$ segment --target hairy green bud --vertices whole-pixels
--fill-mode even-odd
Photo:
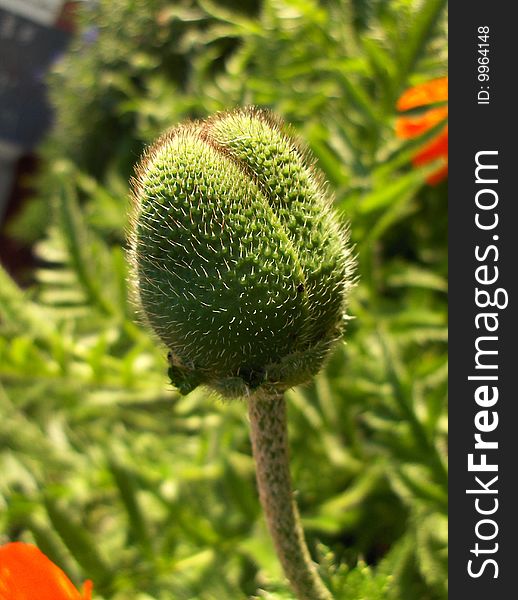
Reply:
[[[138,165],[133,183],[133,212],[130,249],[138,302],[147,321],[169,350],[169,376],[183,394],[204,383],[229,398],[253,393],[276,394],[309,379],[317,372],[334,344],[342,337],[346,319],[346,301],[352,278],[352,262],[346,232],[338,223],[323,179],[305,150],[285,132],[285,126],[269,113],[251,108],[216,115],[203,122],[188,123],[166,132],[147,152]]]

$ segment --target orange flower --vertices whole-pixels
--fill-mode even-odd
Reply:
[[[77,590],[62,570],[46,557],[36,546],[19,542],[13,542],[0,547],[0,600],[91,600],[92,584],[91,580],[85,582],[81,593]]]
[[[444,77],[426,82],[420,85],[410,88],[404,92],[397,102],[397,110],[406,111],[427,106],[433,104],[448,101],[448,78]],[[412,159],[413,166],[420,166],[438,160],[441,164],[437,170],[427,177],[428,184],[435,184],[446,178],[448,173],[448,127],[446,124],[443,129],[418,152]],[[439,106],[431,108],[420,114],[399,116],[396,122],[396,135],[403,139],[409,139],[417,137],[425,133],[448,117],[448,106]]]

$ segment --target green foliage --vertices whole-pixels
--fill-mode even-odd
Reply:
[[[77,582],[92,577],[98,599],[128,600],[292,598],[277,563],[258,503],[244,407],[240,402],[225,404],[199,388],[184,398],[167,385],[166,351],[134,318],[124,254],[129,174],[142,148],[165,129],[189,117],[201,117],[239,105],[257,104],[280,114],[309,145],[331,185],[337,210],[351,224],[360,280],[351,298],[347,338],[312,384],[288,392],[292,472],[308,542],[326,582],[340,600],[441,600],[446,598],[446,188],[425,185],[430,168],[412,169],[409,159],[425,139],[402,143],[394,135],[395,102],[406,86],[446,74],[445,1],[429,0],[268,0],[243,3],[238,10],[231,1],[101,1],[85,12],[81,34],[66,59],[56,65],[51,94],[57,109],[57,126],[44,147],[45,166],[32,214],[48,214],[45,236],[34,247],[39,261],[34,286],[23,292],[0,268],[0,539],[32,539]]]

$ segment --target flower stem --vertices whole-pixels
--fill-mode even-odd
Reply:
[[[312,562],[304,537],[297,506],[293,497],[289,467],[286,415],[286,403],[282,395],[265,398],[251,397],[248,401],[252,446],[256,464],[256,475],[261,503],[265,512],[269,529],[286,576],[290,582],[299,600],[332,600],[332,596],[324,585],[317,572],[316,565]]]

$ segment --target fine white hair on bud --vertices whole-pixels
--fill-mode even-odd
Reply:
[[[184,394],[203,383],[228,398],[254,394],[274,395],[312,378],[345,330],[347,296],[353,281],[353,265],[347,231],[338,221],[322,174],[317,170],[308,151],[287,132],[283,123],[270,113],[252,107],[217,114],[204,121],[183,124],[165,133],[143,156],[134,175],[130,246],[132,273],[139,307],[147,322],[169,350],[169,373],[172,383]]]

